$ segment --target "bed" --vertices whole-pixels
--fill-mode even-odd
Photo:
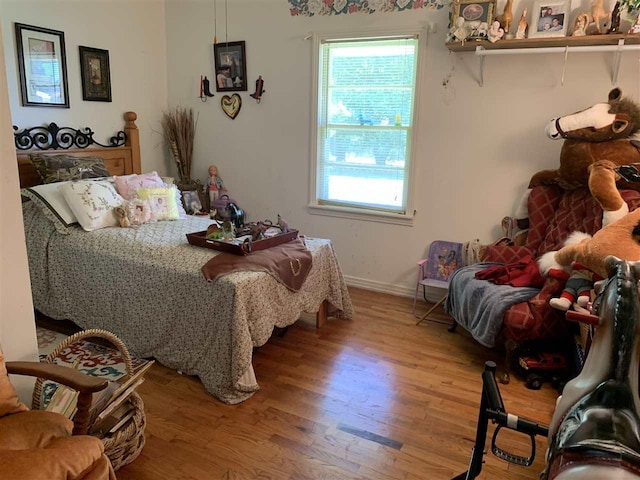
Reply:
[[[102,328],[113,332],[123,339],[133,354],[140,357],[153,357],[163,364],[186,374],[198,376],[207,390],[225,403],[235,404],[250,398],[259,387],[251,365],[253,349],[267,342],[274,328],[292,325],[303,312],[318,312],[318,327],[327,315],[345,319],[352,318],[352,306],[339,264],[329,240],[306,237],[305,241],[314,261],[302,288],[296,292],[289,290],[267,273],[243,271],[225,275],[212,282],[206,281],[200,268],[218,252],[188,244],[185,234],[205,230],[212,220],[190,215],[178,220],[145,224],[135,228],[107,228],[86,232],[79,227],[71,228],[66,235],[60,234],[35,202],[24,202],[23,211],[34,307],[50,318],[71,320],[82,328]],[[118,147],[65,150],[65,154],[76,156],[101,156],[111,175],[140,173],[140,156],[135,114],[129,111],[125,116],[126,143]],[[18,152],[21,187],[34,185],[41,181],[26,153]]]

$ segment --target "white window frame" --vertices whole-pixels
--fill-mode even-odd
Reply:
[[[418,27],[367,30],[366,32],[334,33],[312,34],[312,78],[310,136],[310,156],[311,162],[308,212],[312,214],[412,226],[416,212],[414,208],[414,197],[416,177],[416,148],[419,129],[419,112],[423,73],[423,60],[425,56],[427,33],[425,29]],[[418,39],[418,50],[411,136],[408,175],[406,213],[402,214],[358,207],[339,206],[322,204],[318,203],[317,198],[318,154],[317,133],[319,118],[318,100],[319,94],[320,47],[324,41],[359,39],[363,40],[386,37],[411,36],[416,35]]]

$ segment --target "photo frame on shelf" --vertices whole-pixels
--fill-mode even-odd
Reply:
[[[223,42],[214,44],[214,60],[216,79],[216,91],[220,92],[231,91],[247,91],[246,58],[244,41],[238,41],[236,42]]]
[[[561,37],[566,36],[570,19],[570,1],[564,0],[547,1],[535,0],[533,7],[531,20],[529,24],[529,38],[553,37]]]
[[[65,47],[64,33],[60,31],[18,23],[15,23],[15,30],[22,103],[23,106],[51,107],[70,108],[69,101]]]
[[[79,46],[83,99],[86,101],[95,101],[112,102],[109,57],[109,51],[90,47]]]
[[[478,24],[485,22],[490,26],[495,15],[495,1],[493,0],[484,1],[470,0],[454,0],[452,11],[451,25],[455,25],[458,18],[461,17],[465,20],[465,24],[472,24],[476,22]]]

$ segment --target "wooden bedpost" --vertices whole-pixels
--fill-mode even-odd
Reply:
[[[133,172],[138,174],[142,173],[141,164],[140,149],[139,130],[135,123],[138,115],[134,112],[129,111],[124,113],[126,140],[125,146],[131,147]]]
[[[316,314],[316,328],[320,328],[325,325],[326,322],[328,317],[328,304],[327,300],[324,300],[321,304],[317,313]]]

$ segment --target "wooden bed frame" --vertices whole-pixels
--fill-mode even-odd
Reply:
[[[28,156],[35,153],[43,153],[51,155],[60,154],[79,157],[88,156],[98,156],[103,158],[106,167],[111,175],[117,175],[138,174],[142,173],[140,152],[139,131],[135,123],[138,115],[134,112],[128,112],[124,113],[125,124],[124,131],[126,135],[125,145],[120,147],[92,147],[81,149],[43,150],[37,148],[28,150],[18,150],[17,154],[20,183],[21,188],[30,187],[41,183],[41,178]]]
[[[38,149],[18,150],[17,154],[20,183],[21,188],[30,187],[41,183],[41,178],[30,159],[28,154],[43,153],[51,155],[61,154],[80,157],[85,156],[98,156],[103,158],[106,167],[111,175],[119,175],[138,174],[142,173],[141,166],[139,131],[135,123],[138,115],[134,112],[124,112],[125,125],[124,130],[126,136],[125,145],[120,147],[92,147],[80,149],[46,150]],[[326,299],[320,306],[319,310],[316,314],[316,327],[320,328],[325,325],[328,317],[328,303]]]

